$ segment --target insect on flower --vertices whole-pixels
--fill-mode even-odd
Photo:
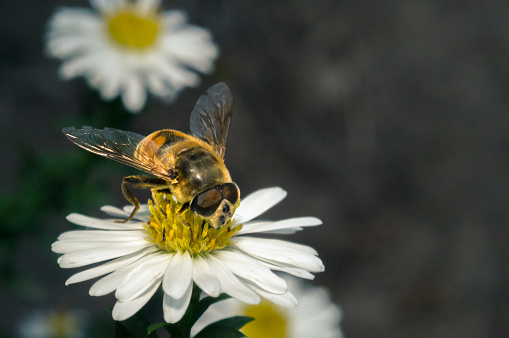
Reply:
[[[218,229],[231,218],[240,201],[240,192],[238,187],[232,180],[224,162],[224,158],[233,108],[233,96],[228,86],[220,82],[210,88],[197,102],[191,114],[190,121],[191,135],[175,130],[165,129],[154,132],[146,137],[135,133],[110,128],[98,129],[87,127],[76,129],[72,127],[63,129],[63,133],[75,144],[93,153],[128,165],[151,174],[157,177],[137,175],[124,177],[122,181],[122,192],[126,199],[135,206],[126,222],[133,218],[141,205],[130,188],[151,189],[153,193],[160,192],[172,194],[178,203],[182,205],[179,214],[189,209],[196,216],[208,221],[212,227]]]

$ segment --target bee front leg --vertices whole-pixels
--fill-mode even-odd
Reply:
[[[189,228],[190,228],[190,225],[186,222],[183,219],[181,215],[190,208],[189,207],[190,204],[188,202],[183,204],[177,213],[178,217],[179,215],[180,220],[182,223],[183,224]]]
[[[141,189],[152,189],[161,188],[161,186],[166,186],[167,184],[165,180],[159,178],[155,178],[138,175],[134,175],[132,176],[128,176],[123,178],[121,187],[123,195],[130,203],[134,205],[134,209],[133,210],[128,218],[122,221],[115,221],[121,223],[125,223],[132,219],[140,207],[140,203],[137,199],[133,193],[130,188]]]

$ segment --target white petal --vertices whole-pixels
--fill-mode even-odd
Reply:
[[[126,212],[125,212],[121,209],[113,206],[107,205],[100,207],[100,210],[108,214],[108,215],[122,219],[122,218],[126,218],[130,215]]]
[[[74,251],[99,247],[99,246],[104,245],[104,241],[102,244],[94,241],[74,241],[68,240],[66,241],[58,241],[52,244],[51,249],[54,252],[58,254],[65,254]]]
[[[111,240],[104,241],[96,240],[70,240],[58,241],[52,244],[52,251],[56,253],[62,254],[66,254],[71,252],[76,251],[101,247],[105,247],[114,246],[121,247],[133,245],[141,245],[146,244],[146,238],[133,238],[129,240],[122,239],[122,241],[116,240],[111,241]]]
[[[330,298],[323,288],[309,288],[299,297],[299,306],[295,313],[293,328],[293,332],[299,332],[299,337],[312,337],[316,334],[312,327],[319,327],[321,328],[320,332],[323,337],[340,337],[342,336],[338,326],[341,319],[341,310],[330,301]],[[312,323],[315,324],[311,326],[307,323]]]
[[[129,318],[142,308],[150,299],[157,290],[161,282],[162,281],[158,280],[147,288],[147,290],[137,298],[131,301],[127,302],[123,302],[117,301],[113,309],[112,314],[113,319],[120,321],[124,320]]]
[[[244,308],[245,304],[242,303],[236,299],[230,298],[213,304],[195,324],[192,328],[190,337],[195,337],[202,329],[211,324],[220,320],[230,317],[237,316],[243,313]]]
[[[158,250],[156,246],[153,246],[125,256],[116,259],[105,263],[93,268],[79,272],[70,277],[66,282],[66,286],[67,285],[80,282],[98,277],[112,272],[120,269],[136,261],[144,256],[149,254]]]
[[[87,53],[93,46],[97,45],[97,42],[91,39],[91,37],[87,35],[85,36],[75,35],[77,36],[68,36],[54,37],[48,40],[46,46],[46,52],[51,56],[63,59],[65,58]],[[92,18],[96,20],[98,18]]]
[[[341,311],[332,303],[329,294],[324,288],[317,287],[307,289],[300,298],[300,305],[315,309],[315,311],[310,311],[307,315],[308,319],[314,322],[321,322],[338,323],[341,316]],[[324,311],[316,311],[319,309]]]
[[[157,255],[153,255],[151,259],[142,264],[139,265],[128,274],[116,291],[115,296],[120,301],[125,302],[133,300],[141,294],[151,285],[157,281],[162,279],[162,277],[173,255],[164,253]]]
[[[247,248],[252,248],[262,250],[273,250],[297,252],[302,252],[317,256],[318,252],[313,248],[309,246],[295,243],[283,240],[264,238],[249,237],[237,237],[235,242],[240,243]]]
[[[122,100],[125,106],[130,112],[135,113],[139,112],[143,107],[145,105],[147,93],[141,81],[138,77],[133,75],[129,79],[122,95]]]
[[[238,248],[244,252],[261,259],[281,266],[294,267],[307,270],[311,272],[320,272],[324,271],[324,266],[320,259],[312,253],[301,250],[288,247],[288,242],[278,240],[260,239],[240,237],[233,246]],[[265,245],[269,242],[273,243],[273,246]]]
[[[255,290],[259,295],[272,302],[282,307],[287,308],[295,308],[299,304],[297,299],[295,297],[291,292],[287,292],[283,294],[273,294],[259,288],[255,288]]]
[[[268,234],[276,234],[287,235],[294,234],[298,231],[300,231],[304,229],[300,227],[295,227],[293,228],[289,228],[277,230],[274,230],[266,231],[263,233]]]
[[[282,307],[287,308],[295,308],[299,303],[298,301],[292,293],[288,291],[282,294],[275,294],[267,291],[254,284],[250,281],[245,282],[257,293],[264,298]]]
[[[104,80],[101,84],[97,86],[102,100],[108,101],[111,100],[120,95],[123,82],[122,78],[113,74],[106,77],[106,73],[104,79]]]
[[[204,73],[208,73],[213,70],[213,63],[219,53],[219,49],[212,41],[212,36],[208,30],[194,26],[187,26],[187,27],[172,33],[163,38],[161,45],[164,53],[179,61],[181,63]]]
[[[279,294],[284,294],[287,290],[287,286],[286,282],[256,260],[246,255],[240,251],[234,250],[220,250],[214,253],[215,256],[236,275],[242,278],[250,281],[259,287],[272,293]]]
[[[102,278],[92,285],[88,293],[92,296],[102,296],[110,293],[116,290],[121,284],[125,278],[131,271],[151,258],[152,255],[148,255],[143,257],[137,261],[131,264],[113,272],[110,274]]]
[[[324,266],[322,262],[317,256],[303,255],[297,254],[299,255],[291,254],[293,255],[287,255],[283,257],[279,258],[269,259],[271,258],[256,257],[268,263],[276,265],[280,267],[280,269],[272,268],[274,270],[286,271],[282,268],[294,268],[306,270],[314,273],[318,272],[322,272],[325,270]],[[288,273],[292,273],[289,270]],[[314,275],[313,277],[310,279],[314,279]],[[301,278],[306,278],[305,276]],[[302,276],[296,275],[300,277]],[[288,257],[291,256],[291,258]]]
[[[70,268],[79,267],[112,259],[122,256],[128,255],[134,252],[136,252],[146,247],[152,246],[153,244],[145,240],[144,243],[133,245],[126,243],[125,244],[112,246],[112,245],[97,247],[81,250],[74,251],[63,255],[57,261],[62,268]]]
[[[265,261],[261,263],[269,268],[269,269],[284,272],[300,278],[309,279],[307,280],[312,280],[316,277],[315,276],[306,270],[292,267],[289,267],[277,265],[269,262]]]
[[[135,3],[136,11],[137,12],[144,15],[155,13],[159,9],[161,2],[161,0],[139,0]]]
[[[296,218],[287,219],[275,222],[254,222],[254,226],[249,223],[245,223],[239,234],[256,233],[287,229],[321,225],[322,221],[315,217],[300,217]]]
[[[251,221],[247,222],[242,225],[242,229],[239,231],[238,235],[250,234],[251,233],[256,233],[258,228],[263,228],[271,224],[276,222],[273,221]]]
[[[120,95],[125,82],[123,73],[126,70],[120,69],[118,60],[114,60],[115,57],[105,52],[100,63],[97,64],[95,70],[88,75],[91,86],[97,88],[103,100],[110,100]]]
[[[130,216],[131,212],[127,212],[122,209],[112,206],[107,205],[100,208],[100,210],[111,216],[115,217],[119,219],[125,219]],[[149,220],[149,216],[146,214],[149,214],[148,207],[146,211],[147,212],[141,212],[142,208],[146,205],[141,205],[139,210],[138,211],[135,215],[133,219],[136,219],[140,221],[146,222]]]
[[[218,297],[221,292],[221,286],[219,281],[206,260],[202,256],[198,255],[193,258],[193,280],[202,291],[209,295],[213,297]]]
[[[170,86],[160,75],[150,71],[147,75],[147,84],[149,88],[151,93],[162,98],[167,97],[171,97],[176,93],[175,89]]]
[[[106,14],[114,12],[121,5],[122,1],[116,0],[90,0],[91,5],[97,10],[104,14]]]
[[[48,35],[47,36],[49,40],[58,39],[65,37],[71,38],[76,36],[83,37],[87,37],[98,34],[98,30],[102,25],[102,20],[94,11],[83,8],[61,8],[56,11],[54,15],[50,18],[49,23]]]
[[[233,217],[236,221],[237,224],[242,224],[260,215],[281,201],[286,197],[287,193],[286,191],[279,187],[273,187],[269,188],[261,189],[250,194],[242,200]]]
[[[204,258],[206,259],[209,264],[219,280],[223,291],[233,297],[243,302],[250,304],[258,304],[260,300],[259,296],[252,290],[248,287],[231,272],[227,267],[223,266],[220,261],[211,254]]]
[[[67,216],[67,220],[75,224],[88,227],[101,229],[108,230],[127,230],[131,229],[134,230],[138,230],[143,229],[143,223],[130,221],[125,223],[118,223],[112,220],[103,220],[79,214],[74,213]]]
[[[177,63],[172,59],[165,58],[161,56],[154,57],[150,61],[152,65],[150,67],[152,74],[156,74],[158,76],[163,80],[169,83],[173,88],[172,94],[177,91],[185,87],[192,87],[196,86],[200,83],[200,79],[198,75],[190,70],[186,69]]]
[[[168,295],[169,294],[164,293],[163,304],[164,318],[166,322],[171,323],[175,323],[179,321],[184,315],[188,307],[192,293],[193,287],[193,283],[190,283],[187,289],[182,297],[178,299],[175,299]]]
[[[163,280],[163,291],[174,299],[180,299],[184,294],[192,282],[193,268],[193,263],[190,255],[187,251],[184,253],[176,253],[167,268]]]
[[[106,230],[107,231],[99,230],[72,230],[62,233],[57,239],[61,241],[74,240],[107,241],[127,241],[139,239],[146,238],[146,234],[141,230],[116,231]]]
[[[86,54],[69,59],[64,62],[59,69],[60,76],[64,79],[69,79],[80,75],[84,75],[91,71],[100,60],[98,59],[96,54]]]
[[[144,221],[148,221],[151,215],[150,212],[149,206],[146,204],[141,204],[139,209],[135,215],[135,218],[140,218]],[[133,205],[127,205],[123,207],[124,212],[126,212],[129,216],[134,208],[134,206]]]
[[[171,11],[167,11],[163,13],[163,19],[162,23],[165,29],[170,31],[182,26],[186,23],[187,19],[187,16],[185,12],[180,10],[173,10]]]

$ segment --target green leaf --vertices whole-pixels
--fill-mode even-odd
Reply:
[[[154,331],[158,329],[167,325],[167,323],[166,322],[162,322],[160,323],[156,323],[151,325],[147,327],[147,335],[149,335]]]
[[[119,322],[115,322],[115,333],[114,337],[117,338],[137,338],[140,337],[135,335],[131,332],[124,326]]]
[[[209,325],[200,331],[194,338],[219,337],[245,337],[245,335],[239,331],[243,326],[253,320],[253,318],[245,316],[234,316],[213,323]]]
[[[191,320],[191,325],[194,325],[196,322],[210,306],[220,301],[225,300],[231,298],[230,296],[224,293],[223,293],[216,297],[209,297],[211,296],[206,297],[199,301],[192,315]]]
[[[223,327],[213,327],[215,328],[205,329],[199,332],[194,338],[237,338],[246,337],[243,333],[237,330],[231,328]]]
[[[142,337],[154,338],[158,337],[156,333],[152,331],[148,332],[147,327],[149,327],[149,321],[139,312],[131,317],[123,321],[116,321],[115,330],[115,337],[141,338]],[[112,311],[112,307],[106,307],[106,309],[111,315]]]
[[[150,324],[146,317],[138,313],[137,314],[123,321],[117,322],[124,326],[137,337],[145,337],[154,338],[158,335],[154,332],[147,333],[147,328]]]
[[[208,326],[212,326],[231,327],[240,330],[243,326],[250,322],[254,320],[254,318],[246,316],[234,316],[232,317],[226,318],[224,319],[211,324]]]
[[[151,333],[155,333],[156,330],[163,327],[169,332],[172,338],[188,338],[190,334],[183,333],[182,330],[181,326],[181,322],[175,323],[173,324],[164,322],[160,322],[160,323],[153,324],[147,327],[147,333],[149,338]],[[190,327],[188,331],[184,328],[185,332],[189,331],[190,333]]]
[[[185,333],[183,333],[181,327],[180,322],[173,324],[168,323],[164,326],[166,329],[170,334],[171,338],[186,338],[190,337],[190,328],[188,329],[184,328]]]

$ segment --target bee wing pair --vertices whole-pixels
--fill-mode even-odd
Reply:
[[[102,129],[96,129],[84,126],[81,130],[70,127],[62,130],[66,137],[75,144],[93,153],[106,157],[149,173],[168,181],[173,180],[174,176],[170,167],[167,171],[155,155],[156,151],[142,152],[138,151],[138,145],[145,137],[136,133],[109,128]],[[209,88],[208,92],[199,98],[191,114],[190,121],[190,128],[193,135],[207,141],[216,151],[223,160],[224,158],[228,135],[233,109],[233,96],[228,86],[223,83],[219,83]],[[154,144],[154,149],[158,147]]]

